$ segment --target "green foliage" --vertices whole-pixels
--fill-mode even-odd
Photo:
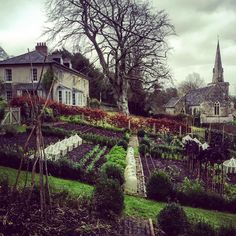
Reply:
[[[181,206],[175,203],[172,203],[168,204],[162,209],[158,215],[158,220],[157,220],[160,227],[167,235],[172,236],[176,236],[181,234],[185,232],[188,225],[188,222],[187,217],[185,212]]]
[[[137,134],[139,138],[140,136],[142,139],[145,135],[147,133],[143,130],[138,130]]]
[[[216,234],[215,230],[214,229],[211,225],[203,221],[201,221],[197,223],[192,226],[191,230],[190,235],[195,236],[215,236]]]
[[[5,109],[7,105],[7,103],[1,96],[0,99],[0,123],[1,121],[4,117],[5,113]]]
[[[94,167],[96,163],[105,152],[107,148],[105,145],[103,148],[98,151],[92,161],[87,167],[86,172],[89,174],[93,175],[94,169]]]
[[[98,99],[94,98],[92,98],[89,102],[89,106],[92,108],[100,108],[100,103]]]
[[[50,88],[52,84],[54,79],[55,79],[54,75],[54,71],[50,68],[44,73],[42,81],[42,85],[44,88],[45,89],[48,91]]]
[[[151,146],[150,141],[148,138],[143,138],[140,143],[140,145],[145,145],[150,149]]]
[[[218,236],[236,236],[236,228],[231,225],[229,226],[222,225],[218,230]]]
[[[168,175],[163,172],[159,171],[155,171],[148,180],[146,189],[148,198],[156,200],[160,200],[165,201],[170,197],[173,191],[173,187]]]
[[[202,184],[199,180],[191,180],[187,178],[189,177],[185,177],[179,189],[182,192],[188,195],[197,193],[198,192],[203,192],[204,190],[204,188]]]
[[[114,163],[108,162],[104,164],[103,164],[101,168],[101,175],[107,177],[105,178],[117,180],[120,184],[121,185],[123,185],[124,181],[124,171],[121,167]]]
[[[128,147],[128,144],[126,140],[123,139],[121,140],[117,143],[117,146],[120,146],[123,147],[126,151]]]
[[[149,152],[150,148],[146,145],[144,144],[140,144],[139,146],[139,150],[140,154],[144,155]]]
[[[119,146],[115,145],[117,146],[114,146],[106,156],[106,159],[108,163],[112,163],[116,164],[121,168],[124,170],[126,166],[126,154],[127,154],[125,149],[123,147]]]
[[[94,204],[96,212],[102,217],[105,218],[111,218],[115,215],[119,215],[121,214],[124,207],[124,195],[120,185],[119,182],[113,179],[104,178],[100,178],[102,179],[99,179],[95,187],[94,196]]]

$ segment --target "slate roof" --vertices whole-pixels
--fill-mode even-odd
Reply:
[[[207,100],[206,98],[209,93],[214,87],[214,85],[209,85],[211,86],[208,86],[200,88],[193,90],[191,90],[187,95],[186,93],[185,100],[186,104],[190,106],[197,106],[201,103]]]
[[[69,71],[75,74],[83,76],[86,80],[87,79],[85,75],[72,68],[68,68],[68,67],[63,65],[52,59],[52,57],[50,54],[45,60],[45,56],[39,52],[37,51],[33,51],[28,53],[27,53],[14,57],[1,61],[0,62],[0,67],[2,66],[21,65],[29,65],[32,63],[33,65],[38,64],[42,64],[45,62],[45,64],[52,64],[63,69],[67,71]]]
[[[33,51],[31,52],[14,57],[7,59],[3,61],[0,61],[0,65],[8,65],[25,64],[30,64],[31,62],[35,64],[39,63],[39,64],[44,62],[44,55],[36,51]],[[51,59],[50,62],[47,58],[46,63],[51,62]]]
[[[174,108],[178,102],[181,98],[177,97],[172,97],[168,102],[168,103],[164,105],[164,107],[169,108]]]

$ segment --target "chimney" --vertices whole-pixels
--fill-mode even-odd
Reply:
[[[42,43],[37,43],[36,47],[35,48],[36,51],[46,56],[48,53],[48,49],[46,43],[40,42]]]

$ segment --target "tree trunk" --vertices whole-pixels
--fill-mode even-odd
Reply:
[[[127,94],[122,93],[117,99],[117,104],[119,111],[123,112],[124,114],[129,115],[128,100]]]

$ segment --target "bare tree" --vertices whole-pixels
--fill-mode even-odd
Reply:
[[[169,20],[167,14],[163,11],[153,11],[149,3],[144,3],[140,1],[130,0],[53,0],[48,0],[47,5],[49,23],[51,26],[45,31],[50,35],[50,39],[58,39],[58,44],[61,45],[66,42],[89,51],[94,51],[99,61],[105,75],[111,84],[118,107],[123,112],[128,114],[128,89],[130,80],[141,80],[145,88],[149,88],[162,79],[169,78],[169,71],[166,62],[168,47],[166,37],[174,33],[174,29]],[[139,70],[138,77],[133,76],[137,70]]]
[[[200,76],[201,75],[193,71],[193,73],[188,75],[185,80],[181,83],[180,84],[178,88],[179,91],[178,91],[180,95],[184,95],[188,93],[191,90],[199,88],[204,86],[205,84],[204,79]]]

